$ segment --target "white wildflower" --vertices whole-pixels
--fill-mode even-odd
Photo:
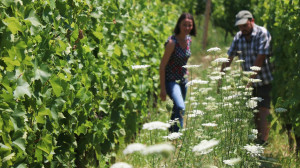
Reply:
[[[225,71],[230,71],[231,69],[231,67],[227,67],[222,70],[224,71],[227,72]]]
[[[169,144],[158,144],[150,146],[145,149],[144,148],[143,154],[145,155],[158,153],[162,153],[162,154],[171,152],[175,150],[174,146]]]
[[[171,125],[172,125],[176,124],[179,119],[180,118],[175,118],[174,120],[170,120],[167,122]]]
[[[203,115],[205,113],[203,111],[199,110],[193,110],[192,113],[198,115]]]
[[[252,133],[256,135],[258,134],[258,130],[256,129],[252,129]]]
[[[241,59],[234,62],[238,63],[242,63],[246,61]]]
[[[153,130],[157,129],[162,130],[167,130],[167,127],[168,129],[171,125],[169,123],[165,123],[158,121],[153,121],[155,122],[146,123],[144,124],[142,129]]]
[[[255,156],[259,156],[264,152],[264,148],[261,146],[257,144],[256,145],[252,145],[246,144],[248,145],[244,146],[244,150],[245,148],[249,154],[254,157]]]
[[[200,65],[185,65],[181,67],[185,68],[197,68],[202,66]]]
[[[233,88],[229,85],[230,86],[226,86],[222,87],[222,90],[226,91],[231,89]]]
[[[250,100],[246,102],[246,107],[254,109],[256,106],[257,108],[257,101],[253,100]]]
[[[180,138],[183,134],[179,132],[175,132],[168,135],[169,136],[164,136],[165,139],[174,140]]]
[[[239,157],[237,158],[232,158],[228,160],[223,160],[223,162],[227,165],[233,166],[241,161],[241,158]]]
[[[230,103],[224,103],[224,105],[223,103],[224,107],[230,107],[234,106]]]
[[[256,109],[252,111],[254,112],[252,113],[258,113],[260,111]]]
[[[249,81],[253,83],[259,83],[263,81],[260,79],[256,79],[250,78]]]
[[[250,75],[256,75],[257,73],[253,71],[243,71],[243,74],[246,75],[252,76]]]
[[[234,103],[235,105],[239,105],[241,103],[239,101],[235,101]]]
[[[203,152],[205,153],[209,150],[215,146],[219,144],[219,140],[213,139],[209,140],[203,140],[200,142],[201,143],[193,147],[192,151],[195,152],[199,153]]]
[[[198,80],[191,80],[193,81],[189,81],[186,85],[186,86],[190,86],[196,84],[208,84],[208,81]]]
[[[252,129],[251,133],[252,131],[252,134],[248,135],[248,137],[250,140],[254,140],[257,139],[258,130],[256,129]]]
[[[261,69],[261,67],[255,66],[251,66],[250,69],[254,71],[260,71]]]
[[[209,76],[210,79],[214,81],[214,80],[218,80],[222,79],[222,76]]]
[[[249,134],[248,137],[248,139],[253,140],[257,139],[257,135],[251,134]]]
[[[132,69],[144,69],[150,67],[150,65],[134,65],[133,64]]]
[[[114,164],[109,168],[132,168],[132,166],[124,162],[119,162]]]
[[[221,49],[217,47],[214,47],[209,49],[208,48],[207,52],[218,51],[222,50]]]
[[[229,62],[229,59],[227,58],[218,58],[216,59],[212,62],[222,63]]]
[[[283,108],[276,108],[275,111],[276,112],[278,113],[287,112],[287,109]]]
[[[217,114],[213,116],[215,118],[219,118],[223,115],[221,114]]]
[[[215,123],[205,123],[203,124],[202,125],[202,126],[209,127],[215,127],[219,125]]]
[[[145,149],[146,147],[146,145],[138,143],[132,143],[134,144],[130,144],[124,149],[123,154],[125,155],[130,154],[132,153],[141,151]]]
[[[263,102],[261,101],[265,100],[260,97],[252,97],[251,100],[256,100],[254,101]]]
[[[204,99],[207,99],[205,100],[211,101],[215,101],[216,99],[210,96]]]
[[[211,165],[206,165],[202,168],[219,168],[217,166]]]
[[[201,94],[208,94],[209,91],[212,91],[212,88],[200,88],[199,91]]]
[[[244,89],[247,91],[253,91],[253,88],[251,87],[249,87]]]

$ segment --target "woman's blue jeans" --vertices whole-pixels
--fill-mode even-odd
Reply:
[[[171,118],[171,120],[175,120],[177,117],[179,120],[181,128],[183,128],[183,116],[185,112],[185,99],[187,91],[186,83],[185,82],[181,83],[178,83],[174,81],[166,81],[166,90],[168,95],[171,99],[173,102],[173,108]],[[176,125],[171,126],[170,131],[173,132],[178,132],[179,130],[179,126],[178,128],[177,123],[174,124]]]

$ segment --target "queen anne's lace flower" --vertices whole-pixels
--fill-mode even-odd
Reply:
[[[246,102],[246,106],[249,108],[255,109],[253,108],[257,107],[257,101],[254,100],[250,100]]]
[[[150,65],[134,65],[133,64],[132,69],[144,69],[150,67]]]
[[[181,67],[185,68],[197,68],[202,66],[200,65],[185,65]]]
[[[145,149],[146,147],[147,146],[139,143],[132,143],[134,144],[129,144],[125,149],[123,152],[123,154],[127,155],[125,154],[130,154],[132,153],[141,151]]]
[[[245,60],[239,59],[241,60],[237,60],[234,62],[240,63],[245,62]]]
[[[255,66],[251,66],[250,69],[254,71],[260,71],[261,69],[261,67]]]
[[[175,132],[168,135],[169,136],[164,136],[165,139],[174,140],[180,138],[183,134],[179,132]]]
[[[124,162],[119,162],[114,164],[109,168],[132,168],[132,166]]]
[[[260,79],[256,79],[250,78],[249,81],[253,83],[258,83],[263,81]]]
[[[144,149],[142,153],[145,155],[159,153],[164,153],[168,152],[167,153],[171,152],[175,150],[174,146],[169,144],[158,144],[150,146],[145,149]]]
[[[202,126],[209,127],[215,127],[219,125],[215,123],[205,123],[203,124],[202,125]]]
[[[244,150],[245,148],[249,154],[254,157],[256,156],[260,156],[264,151],[264,148],[261,146],[257,144],[256,145],[252,145],[246,144],[248,145],[244,146]]]
[[[218,51],[222,50],[221,49],[217,47],[214,47],[209,49],[208,48],[207,52]]]
[[[192,151],[194,152],[206,154],[209,150],[209,152],[213,149],[210,149],[219,144],[219,140],[213,139],[209,140],[203,140],[200,142],[201,143],[193,147]]]
[[[254,101],[263,102],[261,101],[265,100],[260,97],[252,97],[251,100],[256,100]]]
[[[241,161],[241,158],[232,158],[228,160],[223,160],[224,163],[228,165],[233,166]]]
[[[168,123],[164,123],[159,121],[156,121],[152,122],[144,124],[142,129],[153,130],[157,129],[162,130],[167,130],[167,127],[168,129],[171,125]]]
[[[189,81],[186,85],[186,86],[190,86],[196,84],[207,84],[208,82],[209,81],[197,80],[191,80],[193,81]]]
[[[218,58],[214,60],[214,62],[221,63],[229,62],[229,59],[227,58]]]

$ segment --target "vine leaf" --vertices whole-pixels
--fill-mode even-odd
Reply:
[[[42,82],[42,83],[46,82],[51,75],[50,73],[49,75],[49,73],[45,71],[40,69],[36,69],[35,72],[35,78],[33,79],[38,80],[40,79]]]
[[[24,20],[26,20],[30,21],[32,25],[36,27],[42,25],[39,20],[34,11],[35,10],[31,10],[29,16]]]
[[[51,85],[53,89],[53,91],[58,98],[60,96],[63,89],[60,85],[60,79],[54,76],[50,81]]]
[[[23,82],[21,86],[17,86],[14,92],[13,93],[15,99],[17,99],[24,96],[25,95],[29,95],[27,96],[31,97],[31,90],[30,86],[26,81],[24,84]]]
[[[17,18],[13,17],[9,17],[3,20],[4,23],[13,34],[15,34],[19,31],[23,32],[21,31],[23,31],[21,23],[19,22]]]
[[[22,138],[18,138],[17,140],[13,141],[13,144],[17,146],[22,150],[25,152],[25,140]]]
[[[37,148],[47,153],[47,154],[51,154],[50,153],[52,149],[52,136],[48,134],[46,134],[46,135],[42,137],[40,141],[37,145]]]

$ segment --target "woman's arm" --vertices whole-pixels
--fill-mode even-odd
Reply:
[[[166,94],[167,96],[165,85],[165,69],[168,62],[173,52],[175,47],[175,43],[171,40],[170,39],[165,48],[165,50],[164,55],[161,61],[160,66],[160,90],[161,88],[160,97],[162,101],[165,101],[166,99]]]

